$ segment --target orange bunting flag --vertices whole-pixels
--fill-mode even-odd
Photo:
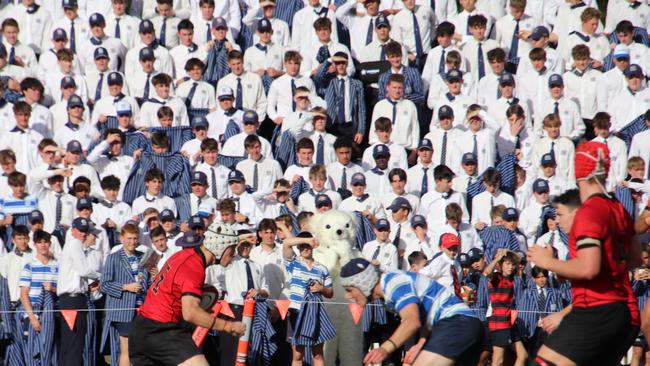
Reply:
[[[76,321],[76,319],[78,311],[76,310],[61,310],[61,312],[65,320],[71,331],[73,332]]]
[[[355,324],[355,325],[358,324],[360,319],[363,312],[363,306],[360,305],[355,303],[351,303],[349,304],[348,305],[350,313]]]
[[[220,314],[222,314],[226,316],[231,318],[235,318],[235,316],[230,306],[225,300],[221,300],[220,303],[221,303],[221,307]]]
[[[512,326],[513,325],[517,322],[516,321],[518,314],[518,310],[511,310],[511,316],[510,320]]]
[[[290,300],[275,300],[275,303],[280,315],[282,320],[285,320],[287,314],[289,309],[290,304]]]

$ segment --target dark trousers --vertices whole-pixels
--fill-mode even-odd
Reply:
[[[220,332],[219,335],[220,361],[221,359],[220,365],[234,365],[235,363],[239,338],[233,336],[224,332]],[[229,304],[232,310],[236,321],[241,321],[243,313],[243,306],[239,305]],[[231,320],[233,319],[226,318],[225,319]]]
[[[83,354],[85,342],[85,336],[88,328],[86,312],[78,312],[73,330],[71,330],[62,315],[56,319],[59,321],[57,327],[58,331],[58,357],[60,366],[83,366]],[[87,299],[85,295],[72,296],[68,294],[64,294],[59,297],[59,309],[63,310],[74,309],[87,309]]]

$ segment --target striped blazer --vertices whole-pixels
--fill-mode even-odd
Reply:
[[[110,254],[107,258],[103,273],[101,279],[101,292],[107,295],[106,300],[106,308],[111,309],[115,309],[136,308],[136,294],[122,289],[123,285],[134,282],[135,280],[130,267],[125,251],[122,249],[114,253]],[[105,319],[107,325],[111,322],[131,322],[135,315],[135,311],[107,311]],[[149,283],[149,273],[145,270],[143,284]],[[137,251],[136,250],[136,255],[140,261],[144,253]],[[142,290],[146,293],[146,287]]]
[[[523,292],[523,296],[517,300],[518,320],[521,319],[524,326],[519,328],[521,335],[525,338],[529,338],[533,336],[538,325],[540,315],[547,316],[552,313],[558,312],[564,308],[565,304],[558,290],[549,286],[545,286],[546,298],[542,309],[540,309],[539,298],[539,293],[536,285],[534,283]]]
[[[347,78],[349,85],[346,91],[350,91],[350,113],[352,120],[352,128],[354,132],[363,135],[365,134],[366,126],[366,108],[364,96],[363,84],[358,80],[351,78]],[[330,82],[325,92],[325,100],[328,107],[327,112],[329,119],[329,123],[336,121],[338,106],[337,101],[339,93],[338,89],[338,79],[334,78]]]
[[[404,98],[410,100],[417,105],[422,105],[425,100],[425,92],[421,74],[416,68],[412,67],[403,66],[401,74],[405,76],[404,91]],[[379,92],[378,100],[386,99],[386,88],[389,76],[394,72],[390,70],[380,74],[378,81],[378,94]]]

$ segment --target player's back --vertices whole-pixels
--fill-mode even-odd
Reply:
[[[630,285],[627,272],[625,259],[633,239],[633,222],[619,202],[603,195],[596,195],[587,199],[576,213],[569,240],[570,257],[575,257],[578,249],[593,246],[601,246],[601,266],[599,274],[592,280],[572,280],[573,305],[579,307],[589,307],[603,305],[615,302],[627,302]]]
[[[147,293],[145,300],[140,309],[140,315],[159,322],[179,322],[183,319],[181,297],[187,295],[201,297],[205,276],[205,268],[206,264],[205,257],[198,247],[181,250],[170,257],[155,278]]]

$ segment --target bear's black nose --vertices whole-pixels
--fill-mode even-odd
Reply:
[[[336,231],[337,235],[341,235],[343,232],[343,231],[339,229]]]

